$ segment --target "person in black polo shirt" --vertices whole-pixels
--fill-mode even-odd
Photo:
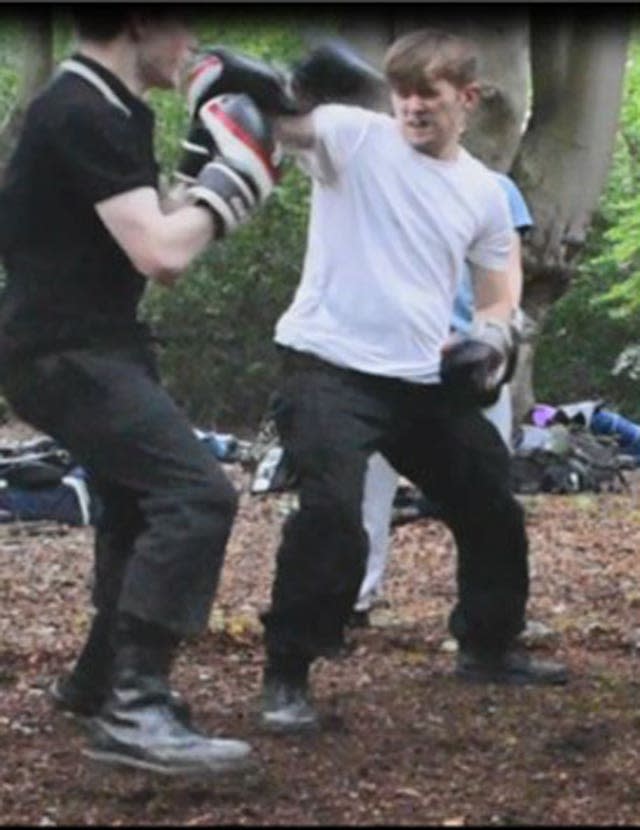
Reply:
[[[104,508],[96,531],[94,601],[97,610],[85,645],[71,674],[55,683],[51,692],[59,707],[89,718],[90,747],[85,752],[95,759],[177,774],[246,768],[251,748],[241,740],[207,738],[191,726],[188,707],[169,687],[170,668],[179,642],[206,626],[236,508],[237,494],[211,454],[197,439],[188,421],[160,384],[147,328],[137,319],[137,308],[148,278],[170,286],[205,247],[244,220],[267,197],[277,171],[268,164],[275,151],[268,126],[247,95],[223,96],[208,103],[200,132],[210,156],[186,194],[186,202],[170,212],[163,211],[158,186],[158,167],[153,152],[153,113],[142,98],[148,88],[174,88],[195,43],[176,6],[87,5],[74,10],[80,45],[31,104],[0,192],[0,250],[8,279],[0,304],[0,383],[17,415],[60,442],[90,472]]]

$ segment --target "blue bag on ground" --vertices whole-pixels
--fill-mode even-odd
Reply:
[[[98,495],[91,488],[91,482],[86,470],[75,462],[67,451],[48,436],[6,445],[0,448],[0,522],[49,520],[77,526],[94,525],[101,511],[101,504]],[[219,461],[234,462],[240,458],[244,444],[232,435],[194,429],[195,435]]]
[[[73,525],[89,525],[92,519],[90,494],[84,471],[76,465],[68,453],[50,438],[42,438],[13,444],[0,448],[0,522],[40,520],[52,520]]]
[[[590,428],[595,434],[610,435],[615,436],[621,449],[640,458],[640,426],[617,413],[604,409],[599,409],[591,417]]]
[[[83,471],[79,469],[63,476],[58,483],[50,483],[46,486],[34,487],[9,486],[4,479],[0,485],[0,522],[50,520],[76,526],[86,526],[92,522],[91,501]]]

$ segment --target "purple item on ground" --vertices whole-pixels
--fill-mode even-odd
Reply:
[[[545,404],[536,404],[531,411],[531,420],[534,425],[540,427],[544,427],[550,424],[555,416],[557,411],[555,407]]]

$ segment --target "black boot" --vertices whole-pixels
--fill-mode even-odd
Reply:
[[[73,669],[69,674],[56,677],[49,688],[49,697],[56,708],[80,718],[95,717],[109,696],[114,657],[112,622],[111,616],[99,611],[94,618],[86,643]],[[171,691],[170,704],[177,718],[186,725],[191,725],[191,710],[189,705],[176,691]]]
[[[72,671],[68,674],[57,677],[53,682],[49,690],[49,695],[55,707],[80,717],[90,717],[96,715],[107,698],[113,662],[113,647],[111,643],[111,615],[98,610],[94,618],[84,647]]]
[[[456,676],[468,682],[479,683],[492,683],[514,685],[564,685],[568,680],[568,672],[566,666],[557,662],[535,660],[527,652],[514,648],[494,653],[463,647],[457,655]]]
[[[108,698],[109,690],[109,685],[105,680],[105,685],[93,686],[85,686],[79,680],[76,674],[73,672],[68,675],[61,675],[55,678],[48,690],[50,699],[56,708],[82,719],[96,716]],[[170,689],[170,699],[169,703],[176,717],[184,724],[193,728],[191,708],[188,702],[176,691]]]
[[[129,637],[116,649],[112,690],[100,713],[89,722],[91,744],[85,753],[96,761],[144,769],[169,775],[207,775],[245,770],[251,766],[249,745],[239,740],[208,738],[191,728],[177,717],[172,704],[172,696],[168,683],[169,671],[176,642],[166,635],[159,635],[157,630],[152,637]]]
[[[276,657],[272,655],[268,659],[264,674],[262,694],[262,706],[260,718],[262,726],[272,731],[283,732],[298,732],[314,730],[319,727],[319,716],[310,702],[308,678],[310,664],[306,658]]]
[[[351,629],[362,628],[369,628],[371,624],[370,619],[370,613],[369,609],[361,609],[363,610],[354,609],[347,620],[346,627]]]

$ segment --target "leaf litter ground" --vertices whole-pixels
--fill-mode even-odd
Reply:
[[[320,734],[305,738],[264,735],[255,721],[263,659],[258,613],[267,605],[279,531],[290,500],[287,496],[250,497],[247,474],[230,465],[227,470],[243,494],[208,632],[184,648],[174,671],[175,686],[192,702],[198,726],[208,733],[245,738],[254,746],[261,772],[250,779],[204,782],[159,779],[149,774],[112,772],[83,758],[84,737],[78,723],[50,709],[45,690],[54,676],[71,665],[88,623],[92,530],[40,522],[0,524],[0,820],[6,824],[37,825],[385,825],[632,825],[640,823],[640,474],[631,476],[631,492],[620,495],[540,496],[524,498],[531,544],[530,619],[549,628],[529,643],[537,654],[567,661],[572,679],[566,688],[516,688],[464,686],[451,677],[454,645],[447,635],[446,618],[455,597],[453,540],[439,522],[424,519],[395,529],[386,592],[387,606],[373,612],[371,628],[351,630],[346,657],[313,665],[313,688],[328,728]],[[15,440],[16,425],[0,429],[0,440]]]

